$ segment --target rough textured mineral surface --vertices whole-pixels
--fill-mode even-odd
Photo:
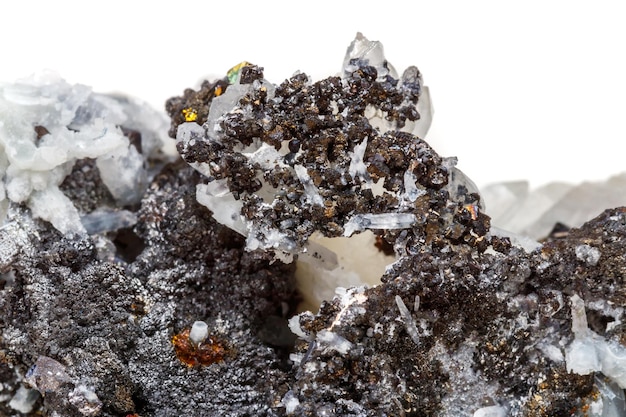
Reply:
[[[599,401],[621,396],[617,405],[624,414],[622,387],[626,387],[625,335],[622,322],[625,297],[623,277],[626,223],[626,209],[609,210],[580,229],[571,231],[567,238],[549,243],[530,254],[513,247],[504,248],[504,253],[481,253],[466,245],[454,247],[449,245],[404,258],[391,266],[383,278],[383,284],[372,289],[353,289],[325,304],[317,315],[303,314],[292,320],[294,328],[302,335],[298,353],[292,356],[299,369],[290,396],[300,399],[300,412],[305,415],[315,415],[315,409],[334,409],[345,415],[366,415],[373,410],[384,410],[391,415],[470,415],[479,408],[498,405],[502,415],[555,416],[572,415],[573,410],[584,410]],[[617,392],[600,398],[601,387],[593,380],[598,378]],[[573,322],[587,320],[579,335],[572,330]],[[579,318],[573,312],[576,301],[582,312]]]
[[[48,413],[55,411],[62,415],[126,415],[134,412],[142,416],[201,415],[269,415],[287,390],[289,363],[283,346],[294,342],[287,332],[285,316],[294,301],[293,265],[270,264],[271,256],[260,252],[244,252],[244,238],[214,222],[209,211],[195,201],[195,185],[198,175],[190,168],[179,165],[169,167],[156,177],[139,208],[135,239],[144,243],[143,251],[131,261],[124,261],[132,254],[124,245],[113,246],[106,236],[64,236],[40,221],[33,221],[25,209],[17,207],[9,209],[9,223],[1,231],[4,276],[1,303],[6,314],[0,320],[2,327],[3,386],[7,392],[15,391],[26,374],[44,373],[52,366],[62,374],[52,383],[33,385],[42,395],[36,404]],[[204,320],[210,327],[209,339],[204,341],[215,355],[210,355],[204,366],[178,359],[172,343],[173,336],[189,329],[196,320]],[[98,412],[89,413],[74,405],[70,394],[78,389],[86,399],[92,398]],[[3,415],[12,415],[11,407],[3,402]],[[193,358],[196,347],[188,347]]]
[[[175,127],[180,120],[178,112],[193,112],[203,116],[210,105],[206,122],[201,126],[197,120],[179,124],[176,130],[177,147],[183,159],[207,177],[207,184],[198,187],[198,200],[212,210],[217,220],[246,236],[248,249],[275,250],[290,254],[305,252],[308,239],[315,231],[329,237],[346,236],[368,229],[407,229],[432,210],[445,208],[431,206],[432,194],[445,189],[455,160],[442,160],[424,141],[411,133],[426,131],[430,122],[429,118],[422,119],[418,110],[422,89],[421,73],[414,67],[409,67],[400,78],[384,59],[380,45],[359,37],[348,50],[343,75],[312,82],[306,74],[300,72],[276,87],[263,79],[263,69],[250,64],[241,67],[234,83],[225,89],[217,82],[213,95],[204,91],[214,84],[205,84],[194,97],[188,92],[182,97],[169,100],[168,107]],[[186,103],[199,108],[179,109]],[[205,98],[205,104],[197,106],[199,98]],[[451,190],[452,199],[456,198],[457,190]]]
[[[383,57],[381,45],[359,35],[349,48],[341,75],[315,82],[300,73],[277,86],[265,81],[261,67],[242,62],[224,77],[167,102],[172,134],[183,159],[169,164],[150,137],[167,129],[159,115],[54,79],[43,82],[33,80],[1,89],[0,133],[6,156],[4,222],[0,231],[0,415],[109,416],[555,416],[626,417],[626,334],[625,330],[626,208],[610,209],[578,229],[550,236],[543,244],[492,227],[474,187],[449,158],[441,158],[424,140],[432,110],[418,70],[411,66],[400,78]],[[351,236],[368,234],[390,261],[377,286],[360,285],[332,251],[339,241],[358,259],[363,254]],[[295,312],[306,293],[296,286],[296,270],[305,258],[309,269],[327,271],[341,286],[314,311]],[[45,143],[56,146],[46,183],[26,160],[43,157]],[[104,151],[115,142],[115,158],[63,148],[69,136]],[[21,199],[15,198],[15,178],[32,185]],[[141,187],[131,188],[135,177],[110,175],[116,169],[139,174]],[[52,207],[42,211],[38,193],[52,193]]]

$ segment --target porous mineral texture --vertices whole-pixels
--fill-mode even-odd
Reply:
[[[625,384],[624,332],[621,320],[625,298],[623,273],[626,230],[626,208],[607,211],[580,229],[572,230],[567,238],[549,243],[530,254],[509,245],[500,253],[481,253],[466,245],[433,248],[399,260],[383,277],[383,285],[368,289],[353,289],[344,295],[324,304],[317,315],[301,314],[296,325],[304,336],[294,357],[299,369],[291,393],[300,400],[301,415],[315,415],[319,409],[337,410],[340,415],[375,415],[372,410],[383,410],[390,415],[468,415],[482,407],[500,405],[501,415],[532,416],[566,416],[589,408],[589,404],[598,400],[598,388],[594,386],[594,372],[572,373],[578,361],[607,362],[604,373],[610,373],[619,386],[613,386],[621,400],[617,406],[624,415],[622,388]],[[584,342],[599,345],[609,340],[614,353],[598,359],[594,346],[577,358],[568,357],[573,342],[571,305],[573,296],[584,300],[589,329],[596,334]]]
[[[486,417],[523,416],[626,417],[626,332],[624,327],[626,252],[626,208],[609,209],[580,228],[553,235],[542,244],[492,227],[476,188],[455,166],[455,159],[441,157],[423,140],[431,120],[428,91],[414,66],[400,77],[384,58],[380,44],[358,35],[348,50],[341,75],[314,82],[300,72],[277,86],[264,80],[262,67],[243,62],[223,78],[169,100],[170,128],[182,160],[167,156],[165,139],[153,139],[168,130],[156,113],[142,112],[124,99],[98,95],[56,79],[0,89],[0,106],[18,110],[0,115],[0,138],[8,151],[0,163],[9,193],[1,198],[3,221],[0,240],[0,415],[97,416],[463,416]],[[294,278],[302,261],[348,283],[354,276],[318,237],[347,239],[365,232],[374,234],[376,247],[396,260],[386,267],[378,285],[337,287],[335,298],[324,300],[316,311],[297,311],[304,294]],[[43,159],[42,145],[54,148],[46,183],[24,151]],[[60,152],[71,137],[96,147],[90,151]],[[41,210],[46,194],[54,197],[48,210]],[[20,116],[34,102],[36,115]],[[31,185],[21,193],[16,181]],[[363,252],[353,246],[352,257]]]
[[[417,211],[425,215],[430,211],[428,189],[437,192],[447,186],[454,159],[443,160],[422,140],[411,133],[430,120],[422,120],[417,105],[422,93],[421,73],[412,66],[399,78],[382,57],[375,54],[380,47],[359,55],[359,45],[368,41],[359,39],[350,47],[355,56],[349,60],[343,77],[332,77],[313,83],[306,74],[300,72],[276,87],[263,79],[263,68],[249,64],[243,66],[235,83],[225,89],[217,85],[222,95],[206,94],[207,83],[195,96],[187,91],[183,97],[171,99],[168,103],[173,125],[177,125],[182,111],[206,113],[206,107],[210,106],[206,123],[186,122],[177,126],[177,147],[183,159],[207,177],[207,184],[198,188],[198,200],[214,211],[217,220],[247,236],[247,249],[277,250],[288,253],[302,252],[310,236],[316,231],[328,237],[347,236],[366,229],[387,229],[406,228],[417,221]],[[182,102],[196,105],[200,110],[192,108],[179,110]],[[196,103],[202,97],[206,97],[203,105]],[[453,190],[452,199],[456,198],[458,190]]]
[[[214,222],[209,211],[195,201],[195,184],[198,176],[193,169],[180,165],[167,167],[155,178],[139,209],[135,238],[145,246],[131,263],[121,259],[129,254],[122,245],[104,249],[113,237],[65,237],[44,222],[33,220],[25,209],[17,207],[9,211],[8,226],[1,231],[4,276],[2,294],[2,362],[4,390],[10,393],[16,389],[24,375],[35,372],[44,373],[52,359],[65,376],[50,390],[46,384],[35,387],[43,394],[35,409],[64,416],[95,415],[117,416],[135,413],[142,416],[203,415],[269,415],[287,389],[289,364],[283,345],[293,343],[293,338],[279,335],[287,329],[284,316],[296,300],[294,294],[293,265],[270,264],[271,256],[262,252],[243,252],[244,238]],[[205,366],[189,366],[178,359],[172,343],[173,336],[189,329],[195,320],[205,320],[211,330],[209,344],[224,351]],[[68,394],[82,386],[94,394],[93,413],[75,406]],[[1,409],[6,415],[16,414],[4,402]],[[263,330],[270,335],[262,339],[259,335]]]

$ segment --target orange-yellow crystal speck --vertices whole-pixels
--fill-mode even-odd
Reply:
[[[186,108],[182,110],[182,113],[184,117],[186,122],[191,122],[196,121],[198,116],[195,110],[191,108]]]

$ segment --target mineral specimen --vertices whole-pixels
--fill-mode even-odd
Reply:
[[[413,214],[416,198],[427,199],[425,187],[434,184],[436,189],[445,188],[452,161],[444,165],[423,141],[410,133],[427,130],[430,120],[422,120],[417,108],[422,95],[421,74],[412,66],[399,78],[383,58],[380,45],[358,37],[348,51],[343,77],[333,77],[313,83],[305,74],[298,74],[276,87],[264,80],[262,69],[251,64],[241,67],[239,77],[220,96],[212,98],[206,123],[186,122],[177,127],[177,146],[182,158],[208,178],[208,183],[198,188],[198,200],[214,212],[217,221],[247,236],[247,249],[279,250],[288,253],[307,253],[307,239],[317,231],[328,237],[345,236],[367,229],[408,229],[419,219]],[[176,106],[172,102],[181,102],[182,98],[171,101],[168,107],[172,115],[185,109],[186,101]]]
[[[168,100],[169,130],[182,159],[175,161],[168,147],[166,120],[134,100],[97,94],[50,75],[0,87],[0,141],[3,145],[0,260],[0,415],[101,416],[477,416],[625,416],[626,354],[624,271],[626,267],[626,208],[611,208],[581,227],[542,242],[493,227],[475,185],[455,167],[456,158],[442,158],[424,141],[432,115],[428,91],[417,68],[411,66],[400,77],[385,59],[380,45],[359,34],[348,49],[341,75],[314,82],[301,72],[276,86],[263,78],[263,68],[243,61],[222,78]],[[511,203],[493,207],[503,227],[517,207]],[[510,186],[495,190],[504,196],[524,192],[522,187]]]

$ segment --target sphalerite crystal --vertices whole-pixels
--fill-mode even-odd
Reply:
[[[593,416],[625,416],[626,354],[624,271],[626,267],[626,208],[609,209],[578,229],[558,228],[542,243],[511,231],[513,214],[532,204],[550,208],[540,194],[523,202],[510,197],[527,193],[520,183],[488,189],[488,201],[502,197],[493,208],[499,228],[492,225],[476,186],[455,166],[457,159],[441,157],[424,141],[432,115],[429,93],[416,66],[399,75],[384,57],[381,44],[358,35],[348,49],[340,75],[317,81],[300,72],[276,86],[263,78],[263,68],[243,61],[218,79],[167,101],[171,136],[182,159],[172,152],[165,119],[136,100],[97,94],[50,74],[0,87],[1,198],[0,267],[0,414],[37,413],[68,416],[250,416]],[[517,232],[549,229],[529,214]],[[568,189],[558,186],[553,195],[568,195]],[[553,219],[567,223],[578,217]]]

